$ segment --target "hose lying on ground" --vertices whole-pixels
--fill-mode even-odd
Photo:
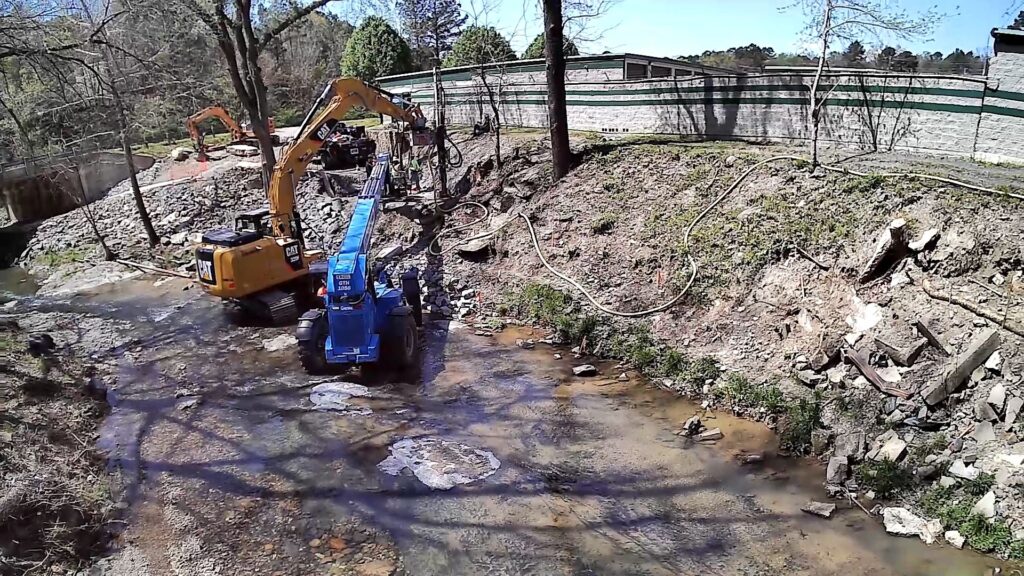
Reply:
[[[522,213],[516,214],[525,222],[534,248],[543,265],[554,275],[572,286],[597,309],[609,315],[631,318],[642,317],[666,310],[674,306],[688,293],[696,278],[699,268],[689,247],[690,236],[695,227],[724,200],[738,189],[739,185],[754,171],[765,165],[784,160],[811,164],[806,158],[790,155],[779,155],[760,161],[746,170],[720,195],[712,202],[690,223],[685,232],[683,242],[691,272],[689,279],[682,290],[665,303],[642,311],[630,312],[611,309],[597,301],[585,287],[550,264],[545,257],[532,224],[528,217]],[[940,182],[978,192],[1024,200],[1024,195],[979,186],[943,177],[914,173],[865,173],[834,166],[819,164],[822,169],[861,177],[904,178],[913,178]],[[443,230],[435,236],[428,248],[428,253],[434,256],[440,256],[470,242],[490,237],[517,219],[514,215],[495,229],[467,238],[442,250],[435,249],[436,243],[445,235],[471,227],[487,219],[491,213],[485,206],[477,202],[464,202],[444,212],[451,213],[465,206],[476,206],[484,211],[484,215],[470,223]],[[711,188],[717,178],[717,172],[707,188]]]

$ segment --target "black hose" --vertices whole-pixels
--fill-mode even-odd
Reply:
[[[458,168],[462,166],[464,160],[463,155],[457,144],[451,139],[450,135],[446,131],[445,138],[451,146],[446,155],[447,157],[447,165],[451,168]],[[453,149],[458,160],[453,160],[454,155],[450,154]]]

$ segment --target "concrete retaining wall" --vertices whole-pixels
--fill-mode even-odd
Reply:
[[[869,150],[904,150],[1004,162],[1024,163],[1024,54],[1004,52],[993,58],[989,78],[872,73],[825,75],[822,88],[828,93],[820,125],[821,142]],[[715,139],[742,139],[772,141],[808,141],[812,128],[809,95],[814,76],[803,74],[708,76],[636,81],[593,81],[587,75],[601,71],[568,71],[567,96],[569,128],[606,133],[674,134]],[[497,97],[505,126],[546,127],[545,89],[542,72],[510,74],[503,78],[490,74],[487,80]],[[447,118],[453,124],[471,124],[490,111],[486,89],[477,74],[446,80]],[[427,82],[403,86],[430,116],[433,103],[433,86]],[[575,81],[573,72],[587,78]]]
[[[48,218],[74,209],[83,202],[88,203],[99,199],[116,184],[128,178],[128,171],[122,154],[106,152],[93,152],[77,158],[65,159],[49,159],[44,162],[36,162],[5,166],[0,175],[0,211],[6,213],[6,224],[12,222],[31,222]],[[148,156],[134,156],[136,170],[148,169],[156,160]]]

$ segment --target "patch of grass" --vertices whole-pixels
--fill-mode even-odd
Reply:
[[[0,332],[0,352],[9,352],[18,349],[20,346],[19,342],[10,333],[4,332]]]
[[[875,492],[877,497],[885,499],[891,499],[910,487],[913,483],[913,475],[909,470],[895,462],[888,460],[868,461],[856,467],[857,480]]]
[[[962,481],[962,487],[964,492],[969,495],[979,497],[985,495],[991,488],[994,483],[995,479],[994,475],[987,473],[981,473],[976,479],[972,480],[966,479]]]
[[[855,194],[859,195],[874,191],[882,185],[885,181],[883,177],[875,175],[867,175],[869,176],[851,178],[846,181],[841,188],[841,192],[845,195]]]
[[[77,248],[68,248],[70,249],[55,251],[46,251],[39,255],[36,259],[42,265],[52,268],[67,264],[81,262],[86,259],[87,255],[84,250]]]
[[[970,516],[967,520],[959,524],[959,531],[965,537],[966,541],[972,548],[985,553],[1007,550],[1013,542],[1012,532],[1003,520],[996,520],[991,522],[983,516],[975,514]]]
[[[955,501],[955,493],[952,487],[945,487],[936,484],[920,498],[919,505],[924,513],[931,517],[940,517],[943,511],[949,506],[950,502]]]
[[[1010,544],[1007,550],[1006,554],[1009,559],[1018,560],[1024,559],[1024,540],[1018,540]]]
[[[786,411],[787,405],[782,393],[774,383],[759,385],[752,382],[745,376],[735,372],[729,374],[719,389],[719,393],[729,400],[733,405],[748,407],[764,410],[771,414],[781,414]]]
[[[780,447],[784,450],[797,454],[807,453],[811,447],[811,435],[814,430],[823,426],[821,419],[821,401],[820,394],[816,392],[813,400],[801,399],[795,404],[790,405],[785,416],[780,425]]]
[[[707,356],[694,359],[688,357],[683,353],[657,341],[645,326],[636,326],[624,332],[614,335],[611,340],[610,355],[628,362],[649,377],[671,378],[678,384],[696,387],[702,386],[706,381],[717,379],[721,373],[719,365],[715,359]]]
[[[591,336],[598,326],[597,318],[590,315],[581,315],[572,313],[573,301],[571,296],[545,284],[537,283],[529,283],[519,292],[511,296],[505,312],[531,323],[537,323],[554,328],[558,331],[560,338],[569,343],[578,343]]]
[[[618,218],[615,214],[606,213],[600,216],[591,226],[591,231],[595,234],[606,234],[612,230],[617,222]]]

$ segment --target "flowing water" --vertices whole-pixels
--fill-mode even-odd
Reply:
[[[153,289],[150,283],[129,280],[89,298],[90,312],[135,320],[137,342],[120,357],[115,405],[100,438],[133,504],[127,520],[137,527],[136,544],[152,553],[154,540],[177,529],[168,519],[154,520],[172,487],[176,506],[187,507],[207,536],[207,547],[238,559],[265,544],[286,558],[301,556],[311,535],[346,518],[357,518],[390,534],[410,574],[838,574],[961,576],[989,574],[998,562],[973,553],[885,535],[879,522],[847,503],[828,521],[799,511],[808,500],[825,500],[818,463],[774,457],[778,441],[766,427],[720,413],[705,424],[723,430],[723,440],[704,446],[672,433],[700,408],[638,380],[618,381],[618,371],[604,365],[596,378],[574,378],[571,359],[555,359],[553,348],[521,349],[513,342],[527,334],[520,329],[485,338],[453,323],[434,323],[425,328],[421,370],[409,376],[373,371],[325,382],[304,376],[291,349],[267,353],[261,342],[286,330],[236,326],[213,302],[174,283]],[[433,470],[466,481],[448,489],[433,489],[423,482]],[[768,455],[762,464],[741,466],[736,456],[756,452]],[[246,572],[229,558],[222,573]]]

